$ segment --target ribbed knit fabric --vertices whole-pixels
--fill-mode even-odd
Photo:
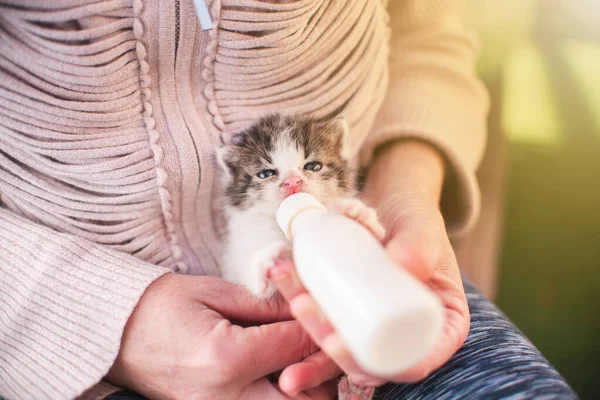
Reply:
[[[462,2],[439,0],[394,0],[389,5],[377,0],[301,0],[285,2],[250,0],[208,0],[214,29],[200,30],[191,0],[63,0],[48,2],[29,0],[0,0],[0,294],[0,394],[10,399],[68,399],[81,394],[90,399],[112,390],[107,386],[91,388],[107,373],[118,351],[123,326],[146,287],[160,275],[171,270],[193,274],[218,274],[217,257],[221,222],[214,212],[215,148],[258,117],[274,111],[323,117],[341,112],[349,118],[355,165],[367,165],[375,147],[392,140],[415,138],[428,141],[442,152],[449,166],[442,204],[449,232],[464,232],[476,218],[479,198],[473,174],[484,149],[487,96],[473,74],[475,43],[459,22]]]
[[[0,283],[0,297],[2,301],[0,308],[0,393],[8,399],[70,399],[102,378],[116,357],[123,328],[145,287],[169,269],[152,265],[125,254],[77,237],[54,232],[0,208]]]
[[[448,168],[441,206],[449,235],[456,236],[463,234],[473,227],[479,213],[480,199],[476,178],[474,173],[481,160],[486,140],[486,117],[489,105],[488,95],[479,81],[473,78],[477,52],[477,42],[475,36],[466,34],[462,23],[464,1],[407,1],[397,0],[389,2],[392,31],[389,67],[390,80],[385,100],[370,134],[362,146],[363,162],[371,156],[373,147],[393,139],[404,138],[413,138],[426,141],[439,149],[446,159]]]

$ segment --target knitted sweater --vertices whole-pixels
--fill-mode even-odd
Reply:
[[[0,0],[0,299],[0,395],[12,399],[62,399],[101,396],[112,389],[101,380],[116,358],[124,325],[147,285],[166,272],[218,275],[219,221],[214,212],[214,149],[257,118],[273,111],[322,117],[341,112],[349,119],[354,165],[367,166],[374,148],[391,140],[420,139],[436,147],[448,162],[441,205],[450,234],[466,231],[477,218],[479,199],[474,173],[484,150],[488,97],[474,74],[476,42],[461,24],[462,2],[447,0],[323,0],[270,1],[252,0],[213,0],[206,2],[213,28],[201,29],[192,0]]]

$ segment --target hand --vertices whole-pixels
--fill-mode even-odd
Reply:
[[[128,321],[123,336],[119,354],[106,378],[113,383],[133,390],[151,399],[289,399],[265,377],[292,364],[299,365],[300,374],[288,374],[288,378],[299,390],[306,390],[298,399],[333,399],[336,391],[335,381],[327,383],[341,373],[338,367],[319,351],[296,321],[291,320],[286,303],[278,297],[267,300],[256,300],[243,288],[214,277],[194,277],[168,273],[154,282],[146,290]],[[319,378],[307,385],[302,383],[304,370]],[[264,323],[264,325],[244,327],[232,324],[230,320],[248,324]]]
[[[398,376],[385,377],[371,376],[362,370],[351,356],[338,335],[320,311],[319,307],[301,284],[291,260],[283,260],[270,272],[271,279],[285,299],[289,302],[291,311],[321,349],[333,359],[349,376],[352,382],[360,385],[375,386],[391,381],[402,383],[422,380],[446,362],[463,344],[469,329],[469,312],[457,262],[446,233],[443,219],[438,207],[443,171],[443,164],[434,150],[421,143],[409,142],[398,148],[388,150],[371,169],[364,194],[367,202],[376,207],[388,234],[383,242],[389,254],[397,263],[400,268],[405,268],[430,287],[439,297],[445,308],[445,324],[443,332],[434,348],[423,361]],[[280,388],[287,392],[287,376],[297,376],[296,368],[306,368],[300,365],[292,365],[284,370],[280,378]],[[317,375],[310,378],[317,380]]]

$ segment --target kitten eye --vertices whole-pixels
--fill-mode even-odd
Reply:
[[[256,175],[261,179],[265,179],[273,176],[276,175],[276,171],[272,169],[264,169],[266,170],[262,170]]]
[[[322,163],[318,162],[308,162],[304,167],[305,170],[316,172],[321,170],[323,166]]]

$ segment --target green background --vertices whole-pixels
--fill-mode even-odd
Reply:
[[[600,0],[524,1],[470,0],[469,11],[472,25],[479,31],[482,48],[477,72],[486,83],[500,82],[501,93],[491,100],[501,103],[501,130],[507,141],[508,165],[499,278],[496,301],[499,306],[531,340],[569,382],[582,399],[600,399],[600,16]]]

